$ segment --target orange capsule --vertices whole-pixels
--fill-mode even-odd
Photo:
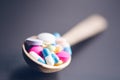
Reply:
[[[55,50],[53,51],[56,53],[60,52],[62,49],[62,47],[60,46],[56,46]]]

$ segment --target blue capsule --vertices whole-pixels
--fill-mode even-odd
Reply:
[[[65,51],[69,53],[71,56],[72,54],[72,52],[71,47],[65,47],[64,50]]]
[[[57,55],[53,53],[51,54],[53,58],[55,63],[58,63],[59,61],[59,59]]]
[[[60,34],[56,32],[56,33],[53,34],[56,38],[60,38],[62,36]]]
[[[51,54],[48,48],[44,48],[42,52],[44,57],[46,57],[50,55],[51,55]]]
[[[38,61],[44,63],[45,65],[45,61],[43,59],[39,58]]]

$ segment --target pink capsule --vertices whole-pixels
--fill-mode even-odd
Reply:
[[[42,52],[43,48],[40,46],[36,46],[38,45],[34,46],[31,48],[30,48],[29,52],[32,51],[36,53],[41,56],[42,56]]]
[[[56,54],[59,58],[61,60],[64,62],[67,62],[70,57],[70,54],[64,51],[62,51]]]

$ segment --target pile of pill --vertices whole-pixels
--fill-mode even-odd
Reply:
[[[70,59],[72,53],[69,43],[64,39],[63,39],[59,33],[53,33],[55,34],[47,33],[41,33],[36,36],[32,37],[26,39],[24,43],[25,45],[25,47],[30,56],[31,56],[35,59],[41,63],[53,66],[58,66],[66,62]]]

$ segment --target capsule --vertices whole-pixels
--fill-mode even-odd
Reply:
[[[44,48],[42,52],[46,62],[48,65],[52,65],[53,67],[54,63],[55,63],[50,51],[48,50],[50,49]]]
[[[35,59],[40,62],[45,64],[45,62],[43,58],[33,51],[30,51],[29,54]]]
[[[64,63],[63,62],[62,60],[59,60],[59,62],[55,64],[54,65],[54,66],[58,66]]]
[[[62,52],[62,47],[57,45],[54,51],[56,53],[60,52],[61,50]]]
[[[56,38],[60,38],[62,36],[57,32],[56,32],[53,34]]]
[[[59,62],[59,57],[54,53],[51,54],[53,59],[54,59],[55,64]]]
[[[70,46],[68,47],[64,47],[64,51],[68,52],[71,56],[72,55],[72,51]]]

